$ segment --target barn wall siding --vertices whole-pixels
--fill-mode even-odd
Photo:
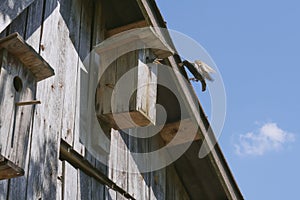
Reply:
[[[32,3],[35,1],[33,0],[19,0],[15,1],[7,0],[3,0],[0,5],[0,32],[1,32],[23,11]]]
[[[114,150],[107,155],[102,156],[107,159],[110,166],[106,167],[88,152],[79,139],[79,105],[80,69],[83,65],[83,61],[89,53],[93,46],[101,42],[105,35],[101,1],[87,0],[34,0],[22,5],[21,13],[15,13],[15,20],[5,21],[7,27],[3,30],[0,29],[0,36],[3,37],[13,32],[19,32],[32,47],[48,62],[55,72],[55,76],[40,82],[37,86],[36,97],[43,104],[35,106],[29,129],[28,139],[30,144],[26,153],[26,160],[25,175],[20,178],[0,181],[0,199],[114,199],[125,199],[122,195],[96,181],[71,165],[67,162],[59,160],[59,147],[61,138],[72,146],[77,152],[81,154],[93,165],[99,169],[126,191],[137,199],[174,199],[174,195],[178,199],[189,199],[172,166],[157,171],[146,173],[140,173],[129,151],[148,151],[164,144],[159,136],[148,140],[141,140],[128,136],[121,131],[111,130],[111,142],[116,144],[125,151]],[[121,167],[122,171],[117,171],[112,168],[117,165]],[[136,169],[136,173],[127,173],[128,170]]]

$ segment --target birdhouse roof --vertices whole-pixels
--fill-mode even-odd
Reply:
[[[112,36],[96,46],[95,49],[98,54],[109,54],[113,51],[123,52],[124,53],[138,49],[142,47],[152,49],[154,54],[159,58],[166,58],[173,55],[175,51],[164,39],[163,37],[156,32],[154,27],[145,27],[143,28],[139,28],[126,31]]]
[[[14,33],[4,38],[0,39],[0,50],[4,48],[5,49],[11,54],[20,60],[24,65],[27,68],[31,71],[36,78],[37,81],[40,81],[54,75],[54,71],[50,66],[32,47],[26,43],[22,37],[17,33]]]

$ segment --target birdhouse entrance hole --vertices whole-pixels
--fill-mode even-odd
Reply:
[[[13,83],[14,88],[17,92],[21,92],[22,88],[23,88],[23,84],[21,78],[17,76],[15,78],[14,76]]]

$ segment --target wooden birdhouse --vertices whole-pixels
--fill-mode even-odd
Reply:
[[[137,127],[142,127],[155,124],[156,116],[157,84],[157,65],[153,60],[160,59],[170,56],[174,53],[172,49],[155,31],[153,27],[146,27],[148,28],[130,30],[116,35],[106,40],[94,48],[100,56],[100,68],[105,68],[102,74],[98,85],[96,97],[96,111],[99,120],[106,123],[112,128],[119,130]]]
[[[36,88],[38,82],[54,75],[54,71],[49,65],[37,52],[24,41],[18,33],[14,33],[5,38],[0,39],[0,180],[11,178],[23,175],[24,173],[25,162],[30,139],[30,128],[33,112],[33,105],[42,103],[35,99]]]

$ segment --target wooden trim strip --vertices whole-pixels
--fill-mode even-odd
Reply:
[[[60,147],[60,154],[59,158],[66,161],[72,165],[74,167],[81,170],[86,174],[91,177],[95,178],[96,180],[102,184],[106,185],[110,188],[121,194],[126,198],[128,199],[135,200],[135,198],[130,195],[130,194],[120,187],[110,179],[104,174],[96,168],[92,166],[92,164],[88,161],[81,155],[72,148],[68,143],[63,140],[61,140]]]

